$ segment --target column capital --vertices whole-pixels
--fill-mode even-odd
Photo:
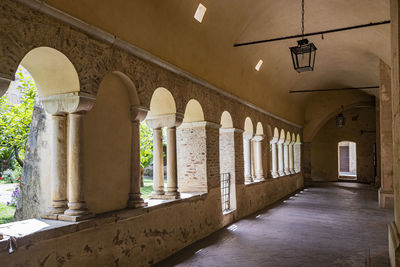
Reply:
[[[251,139],[258,142],[259,142],[263,141],[265,137],[265,135],[261,134],[263,135],[258,134],[260,135],[256,135]]]
[[[237,133],[241,134],[245,131],[244,130],[236,128],[220,128],[220,132],[225,133]]]
[[[243,139],[249,140],[250,141],[253,137],[253,133],[252,132],[248,132],[244,131],[243,134]]]
[[[183,119],[183,114],[179,113],[175,113],[171,114],[167,114],[158,116],[153,116],[146,119],[146,122],[149,127],[154,129],[158,128],[167,127],[176,127],[180,125],[182,123]]]
[[[137,121],[143,121],[146,117],[149,110],[146,108],[142,106],[136,105],[132,105],[130,108],[131,120],[132,122]]]
[[[206,121],[199,121],[197,122],[185,122],[179,127],[182,128],[197,128],[201,127],[206,128],[213,128],[218,129],[220,128],[220,124],[215,123]]]
[[[43,97],[39,97],[47,113],[54,115],[66,113],[84,113],[92,109],[94,105],[96,100],[96,96],[94,95],[83,92],[71,92],[73,93],[60,94]]]

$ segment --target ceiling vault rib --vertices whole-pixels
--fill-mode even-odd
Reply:
[[[283,40],[292,39],[310,36],[319,35],[337,32],[352,30],[356,29],[369,27],[382,25],[391,23],[389,19],[384,21],[376,22],[371,22],[371,23],[352,26],[342,28],[338,28],[329,30],[315,32],[302,34],[288,36],[269,39],[255,41],[240,43],[236,43],[232,46],[236,47],[252,45],[266,43],[279,41]]]
[[[358,87],[340,88],[324,89],[306,90],[290,90],[289,93],[307,93],[320,92],[337,91],[354,90],[361,90],[376,89],[380,87],[378,86],[370,86],[368,87]]]

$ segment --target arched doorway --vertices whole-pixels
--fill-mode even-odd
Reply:
[[[356,144],[355,142],[347,141],[343,141],[338,143],[338,170],[339,178],[357,179],[357,161]]]

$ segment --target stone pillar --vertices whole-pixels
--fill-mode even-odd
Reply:
[[[176,132],[176,128],[180,125],[182,121],[182,117],[177,116],[175,120],[175,124],[167,128],[167,190],[166,195],[165,193],[166,198],[175,199],[179,199],[180,195],[178,191],[177,174],[177,147]]]
[[[255,175],[257,180],[260,181],[264,180],[263,162],[262,159],[262,144],[264,137],[263,135],[256,135],[253,139],[253,140],[255,143],[255,149],[254,153],[255,163]]]
[[[244,132],[243,137],[243,141],[244,167],[245,183],[249,183],[253,182],[253,179],[251,175],[251,139],[253,135],[253,134],[248,132]]]
[[[68,141],[67,146],[68,150],[67,159],[68,187],[68,209],[62,214],[57,215],[59,220],[74,221],[84,220],[93,216],[86,207],[84,196],[83,186],[84,182],[83,171],[84,166],[82,154],[82,127],[84,114],[92,108],[95,102],[95,96],[84,92],[74,92],[70,93],[49,96],[40,98],[46,111],[51,114],[68,114],[69,125],[68,126]],[[65,167],[62,162],[63,157],[61,152],[56,152],[52,151],[57,154],[53,158],[56,165],[52,166],[52,173],[57,172],[59,175]],[[63,182],[61,181],[59,190],[54,188],[53,193],[59,196],[62,195]],[[62,126],[54,124],[58,132],[62,131]],[[61,145],[63,141],[60,139],[54,141]]]
[[[153,192],[150,197],[151,198],[159,198],[163,196],[165,194],[164,189],[164,178],[163,155],[162,132],[162,128],[154,128],[153,131]]]
[[[283,176],[285,175],[284,170],[284,158],[283,145],[284,141],[283,140],[279,140],[277,144],[278,156],[278,174],[279,176]]]
[[[67,207],[66,188],[66,181],[67,183],[66,174],[66,146],[67,148],[66,139],[66,114],[64,113],[52,115],[51,155],[51,195],[52,201],[51,205],[41,217],[48,219],[57,219],[59,214],[63,214]]]
[[[294,146],[295,140],[293,140],[289,143],[288,147],[289,145],[289,170],[290,174],[295,174],[294,163]]]
[[[132,106],[131,109],[131,158],[130,187],[130,191],[128,200],[127,205],[128,208],[137,208],[147,206],[147,204],[141,197],[140,187],[141,185],[141,179],[140,152],[140,122],[145,118],[147,114],[147,110],[145,108],[138,106]]]
[[[271,166],[272,164],[271,170],[271,174],[273,178],[275,178],[279,177],[278,171],[278,167],[277,150],[277,143],[271,143]]]
[[[379,190],[379,203],[381,208],[393,208],[393,150],[392,127],[392,118],[391,95],[391,83],[390,67],[385,64],[384,62],[380,61],[380,87],[379,92],[380,114],[379,122],[380,120],[380,130],[381,166],[381,186]]]
[[[286,140],[283,145],[284,149],[284,171],[285,175],[289,175],[291,174],[289,170],[289,146],[290,140]]]
[[[84,180],[82,166],[83,168],[82,157],[82,126],[85,113],[84,110],[76,113],[70,113],[68,117],[69,117],[68,164],[68,209],[63,213],[65,214],[58,217],[63,220],[74,221],[82,220],[93,216],[86,207],[86,203],[84,199],[84,189],[83,191]]]

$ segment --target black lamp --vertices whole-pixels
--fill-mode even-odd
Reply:
[[[298,41],[298,46],[290,47],[291,55],[294,68],[298,73],[303,72],[309,71],[313,71],[314,68],[316,52],[317,48],[313,43],[309,43],[308,39],[304,39],[304,0],[302,0],[302,34],[303,38]]]
[[[291,54],[294,67],[294,69],[298,72],[313,71],[314,68],[316,51],[317,49],[313,43],[309,43],[308,39],[304,39],[297,41],[299,46],[291,47],[290,48]]]
[[[345,118],[342,112],[341,111],[336,117],[336,126],[340,128],[344,127],[346,119]],[[342,107],[342,111],[343,111],[343,105]]]

